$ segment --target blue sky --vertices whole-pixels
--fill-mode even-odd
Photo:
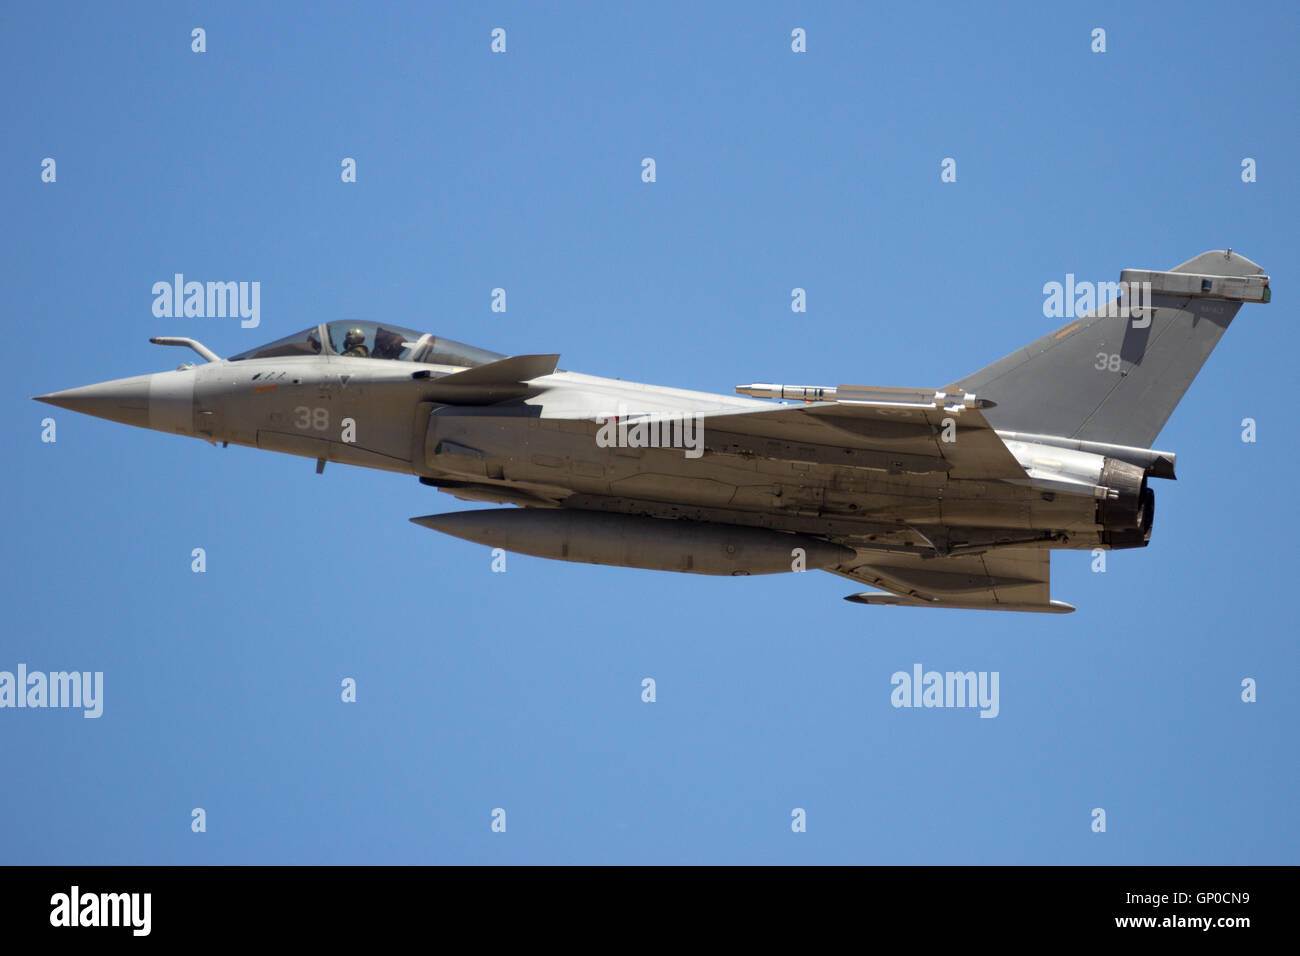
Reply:
[[[0,669],[104,671],[104,713],[0,710],[2,863],[1298,863],[1294,565],[1296,196],[1298,13],[1282,2],[1235,12],[1200,3],[1040,5],[680,4],[264,5],[254,4],[8,5],[1,13],[0,237],[11,358],[2,387],[6,454]],[[227,449],[58,411],[56,444],[42,443],[37,393],[172,367],[184,356],[147,344],[151,334],[193,335],[224,356],[336,317],[382,319],[506,353],[559,352],[566,369],[729,394],[738,382],[939,386],[1059,325],[1041,314],[1045,281],[1115,281],[1122,267],[1161,269],[1229,245],[1273,275],[1274,302],[1245,308],[1156,443],[1179,454],[1180,480],[1161,483],[1151,548],[1111,554],[1106,574],[1092,574],[1086,551],[1054,556],[1053,596],[1080,608],[1068,617],[862,607],[840,600],[854,585],[826,574],[723,579],[509,558],[507,574],[491,573],[489,549],[428,532],[405,519],[463,505],[409,478],[231,447]],[[999,671],[1001,714],[891,708],[890,675],[920,662],[928,669]],[[174,275],[261,282],[261,323],[153,317],[151,285]],[[790,312],[791,288],[807,289],[808,313]],[[339,182],[342,158],[357,159],[357,183]],[[1107,30],[1107,53],[1089,52],[1092,28]],[[489,52],[492,28],[507,30],[506,54]],[[957,159],[957,183],[939,182],[944,157]],[[357,703],[340,702],[342,678],[358,681]],[[190,572],[193,547],[207,549],[207,573]],[[490,311],[492,288],[507,289],[508,312]],[[1090,831],[1092,808],[1106,808],[1107,833]],[[207,811],[207,833],[190,832],[192,808]],[[207,52],[190,52],[192,28],[207,30]],[[1256,159],[1258,182],[1241,182],[1242,158]],[[793,28],[807,30],[807,53],[791,53]],[[1257,419],[1258,442],[1241,442],[1244,417]],[[794,807],[807,810],[807,833],[790,831]],[[1245,677],[1258,681],[1258,702],[1240,701]],[[57,182],[41,182],[42,158],[56,159]],[[656,679],[657,702],[641,702],[642,678]],[[657,160],[657,182],[640,181],[645,156]],[[507,810],[507,832],[490,832],[495,807]]]

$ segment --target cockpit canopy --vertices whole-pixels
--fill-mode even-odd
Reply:
[[[505,355],[477,348],[451,340],[389,324],[364,321],[337,321],[315,326],[265,345],[232,356],[229,361],[301,356],[334,355],[403,361],[464,367],[475,367],[503,359]]]

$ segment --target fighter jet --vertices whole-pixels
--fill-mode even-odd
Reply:
[[[1050,551],[1146,548],[1153,527],[1154,495],[1148,480],[1175,478],[1175,454],[1150,447],[1243,302],[1269,302],[1269,277],[1251,260],[1223,250],[1204,253],[1168,271],[1123,270],[1118,298],[948,386],[919,388],[753,384],[736,388],[743,398],[640,384],[559,370],[557,354],[505,355],[384,322],[326,322],[224,360],[192,338],[158,337],[155,344],[189,347],[207,363],[55,392],[36,400],[116,422],[315,459],[317,473],[333,461],[410,475],[461,500],[510,506],[411,517],[415,524],[495,548],[565,561],[713,575],[747,575],[820,569],[877,589],[845,598],[862,604],[1065,613],[1075,608],[1050,598]]]

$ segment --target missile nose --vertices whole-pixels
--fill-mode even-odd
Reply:
[[[62,408],[113,421],[146,428],[150,426],[150,376],[139,376],[59,391],[35,397],[34,400]]]

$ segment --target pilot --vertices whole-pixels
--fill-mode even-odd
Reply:
[[[354,327],[347,330],[344,341],[342,356],[347,357],[370,357],[369,350],[366,346],[364,332],[360,328]]]

